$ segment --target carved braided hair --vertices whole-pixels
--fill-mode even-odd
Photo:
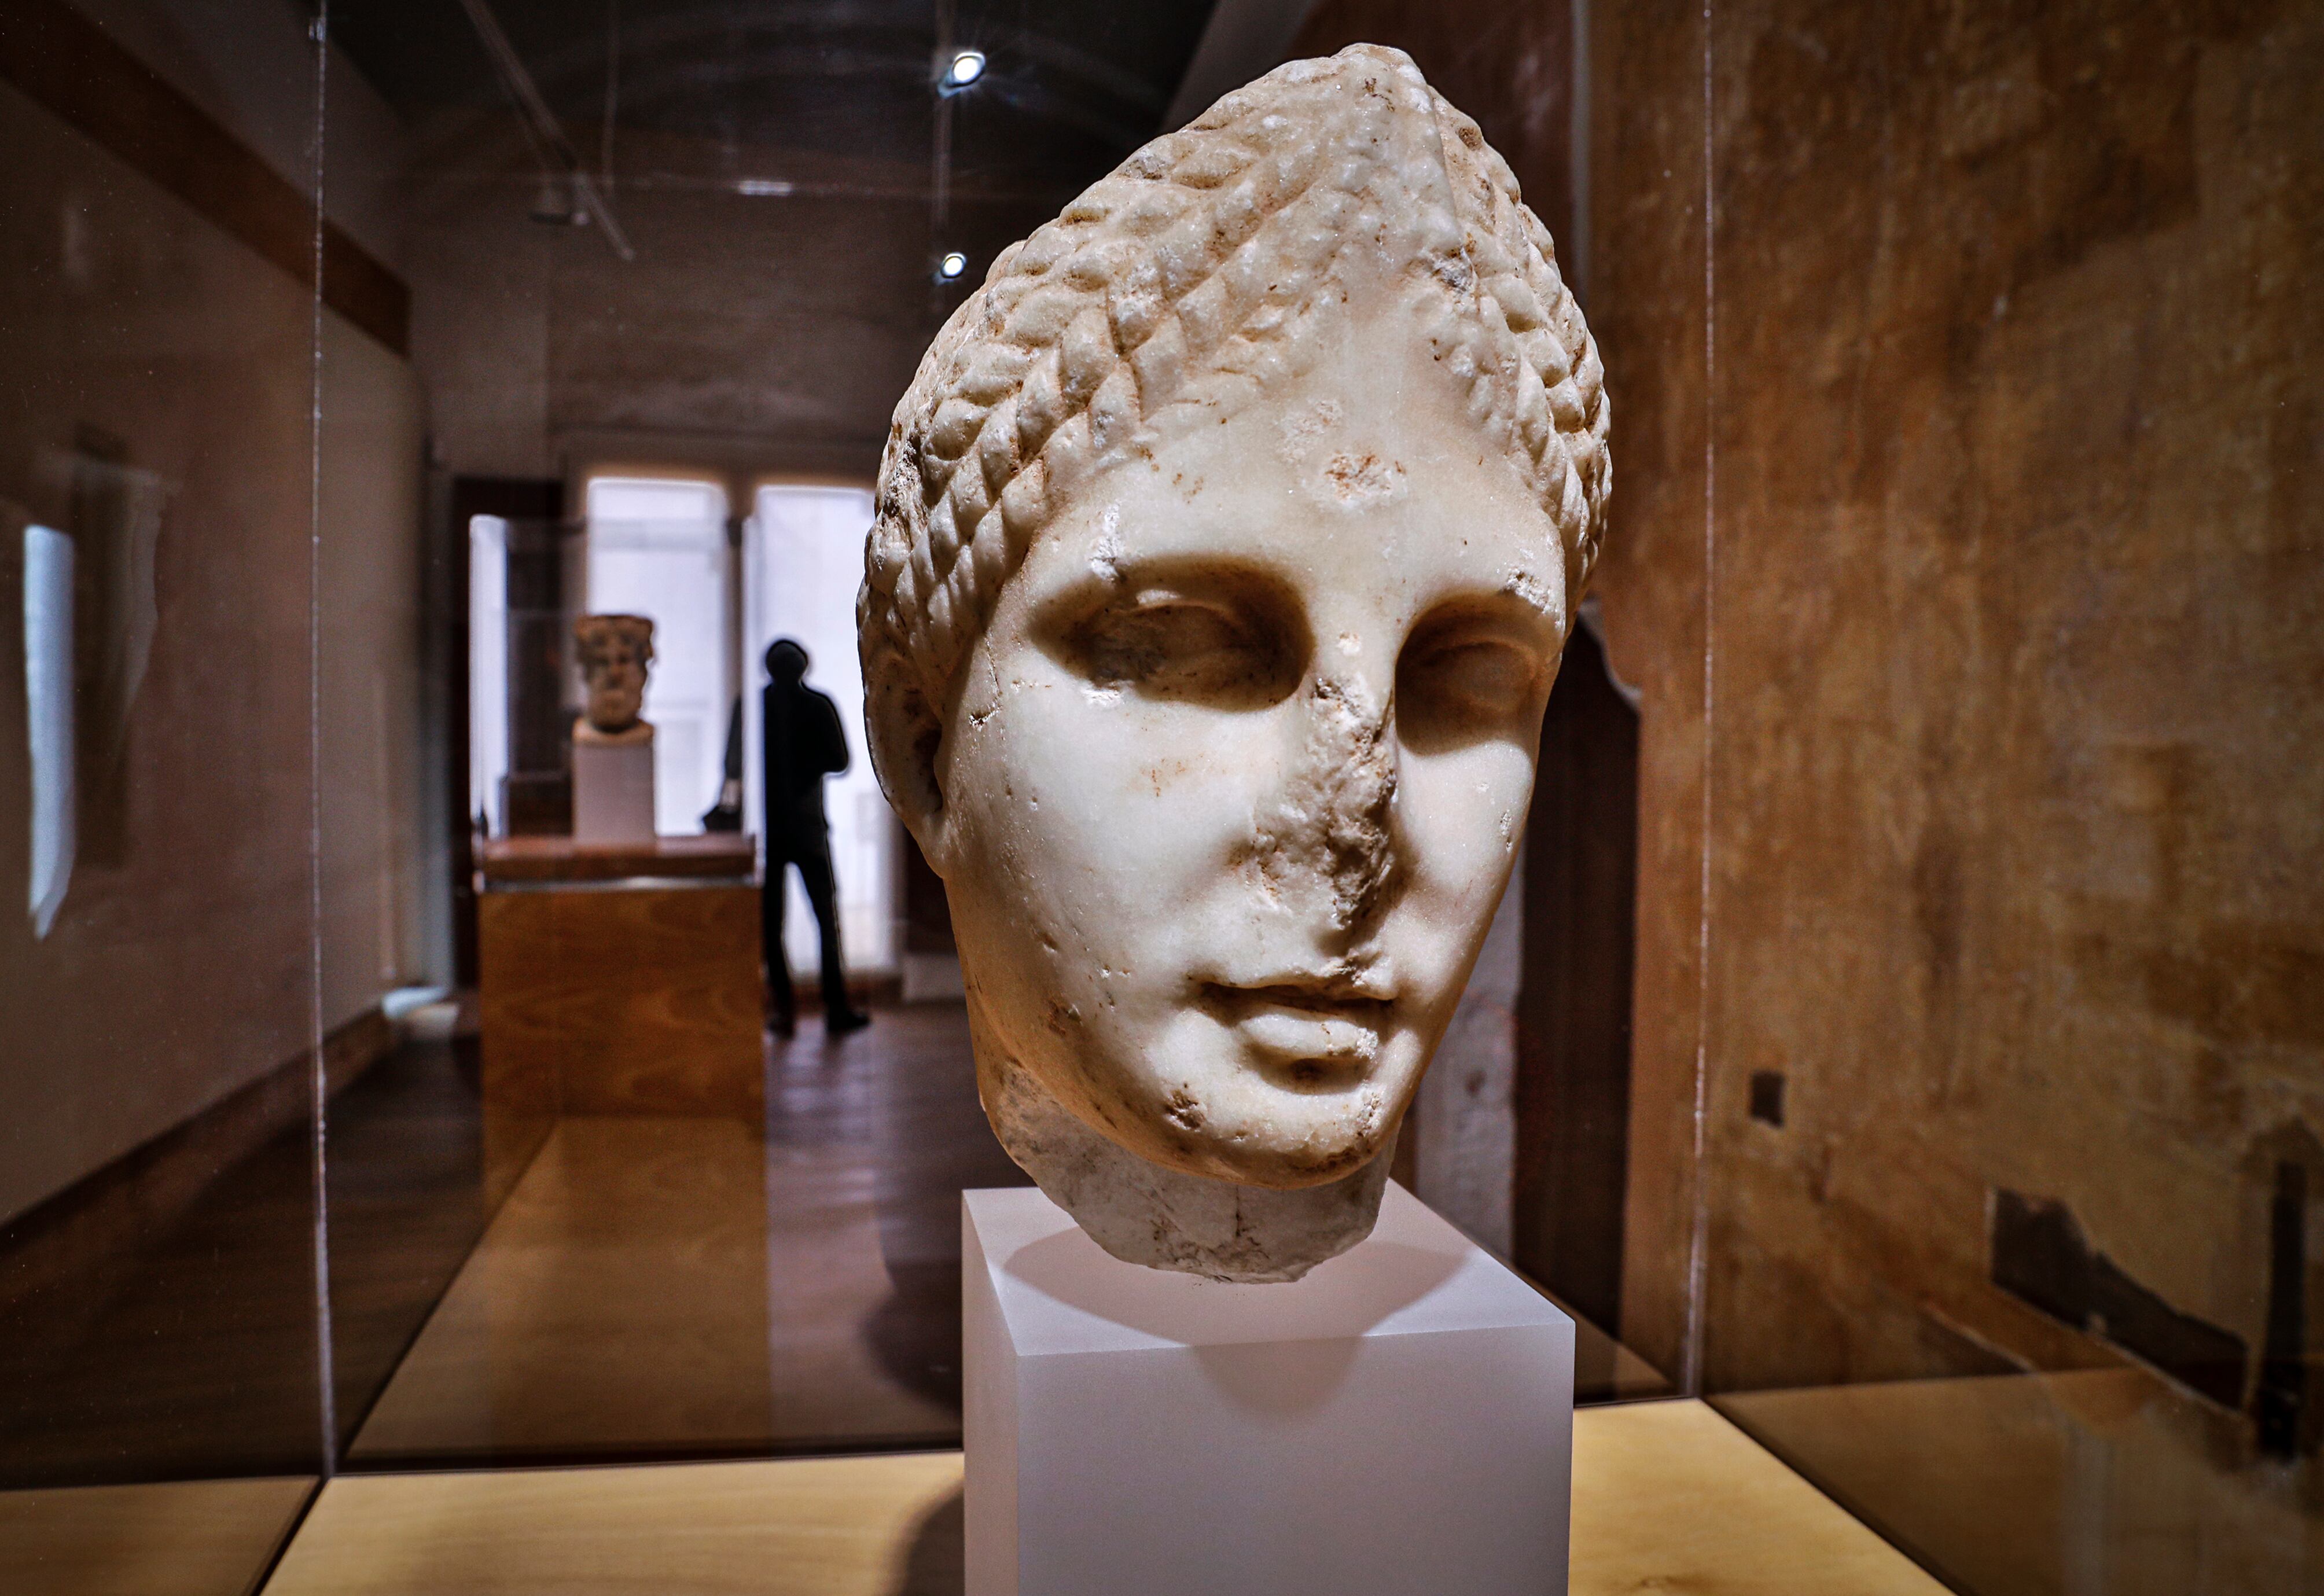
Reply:
[[[1469,412],[1524,471],[1563,545],[1569,615],[1595,559],[1609,486],[1608,413],[1597,350],[1556,266],[1552,243],[1505,162],[1399,51],[1358,44],[1332,58],[1290,63],[1223,99],[1185,129],[1150,143],[1027,239],[1009,248],[937,335],[893,416],[857,609],[872,758],[892,797],[936,809],[933,759],[954,678],[1037,534],[1082,474],[1139,448],[1153,419],[1176,404],[1237,409],[1275,377],[1299,369],[1306,325],[1340,298],[1318,291],[1341,257],[1358,249],[1432,291],[1415,295],[1431,350],[1470,389]]]

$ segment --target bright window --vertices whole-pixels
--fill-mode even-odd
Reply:
[[[863,733],[863,694],[856,641],[854,608],[874,500],[869,488],[774,483],[759,488],[744,539],[745,802],[749,828],[761,830],[760,691],[765,685],[764,651],[777,638],[790,637],[804,645],[811,660],[806,681],[835,701],[849,745],[851,769],[826,783],[825,796],[846,961],[853,969],[891,969],[895,964],[893,915],[897,824],[872,771]],[[795,872],[788,872],[785,946],[795,973],[819,969],[816,930]]]
[[[508,524],[502,517],[478,514],[470,521],[470,816],[484,816],[489,835],[507,835],[503,782],[510,767],[509,647],[507,602]]]

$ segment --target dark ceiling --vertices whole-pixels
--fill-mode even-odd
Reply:
[[[950,9],[953,45],[984,51],[991,66],[981,83],[951,99],[952,180],[965,186],[1024,192],[1075,191],[1157,133],[1211,13],[1212,0],[1004,0],[945,7],[918,0],[486,0],[557,117],[595,155],[610,96],[617,139],[632,132],[670,136],[640,143],[655,149],[678,143],[727,153],[737,170],[777,171],[782,154],[885,163],[925,173],[935,144],[940,9]],[[335,0],[329,13],[334,38],[372,83],[417,126],[455,111],[504,108],[508,100],[461,0]]]

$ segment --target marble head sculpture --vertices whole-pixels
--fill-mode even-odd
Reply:
[[[611,613],[581,616],[574,624],[576,650],[587,692],[585,712],[575,734],[587,741],[642,741],[651,736],[653,728],[641,718],[649,668],[653,659],[653,621],[639,615]]]
[[[1397,1128],[1462,989],[1506,881],[1528,804],[1544,704],[1599,540],[1609,482],[1608,414],[1595,346],[1507,165],[1399,51],[1364,45],[1276,70],[1135,155],[996,263],[935,340],[893,418],[858,610],[872,751],[884,787],[946,887],[963,959],[982,1101],[1007,1150],[1106,1250],[1130,1261],[1240,1281],[1290,1280],[1370,1233]]]

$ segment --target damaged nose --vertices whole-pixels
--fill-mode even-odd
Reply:
[[[1371,703],[1360,686],[1321,678],[1314,686],[1309,737],[1310,778],[1320,798],[1324,865],[1332,882],[1336,922],[1345,930],[1363,923],[1386,885],[1392,863],[1391,814],[1397,780],[1394,740],[1389,732],[1387,705]]]
[[[1236,863],[1271,899],[1342,936],[1361,932],[1377,917],[1392,877],[1395,860],[1392,824],[1398,770],[1388,704],[1359,680],[1320,676],[1305,694],[1301,747],[1291,759],[1282,791],[1259,818],[1255,835]]]

